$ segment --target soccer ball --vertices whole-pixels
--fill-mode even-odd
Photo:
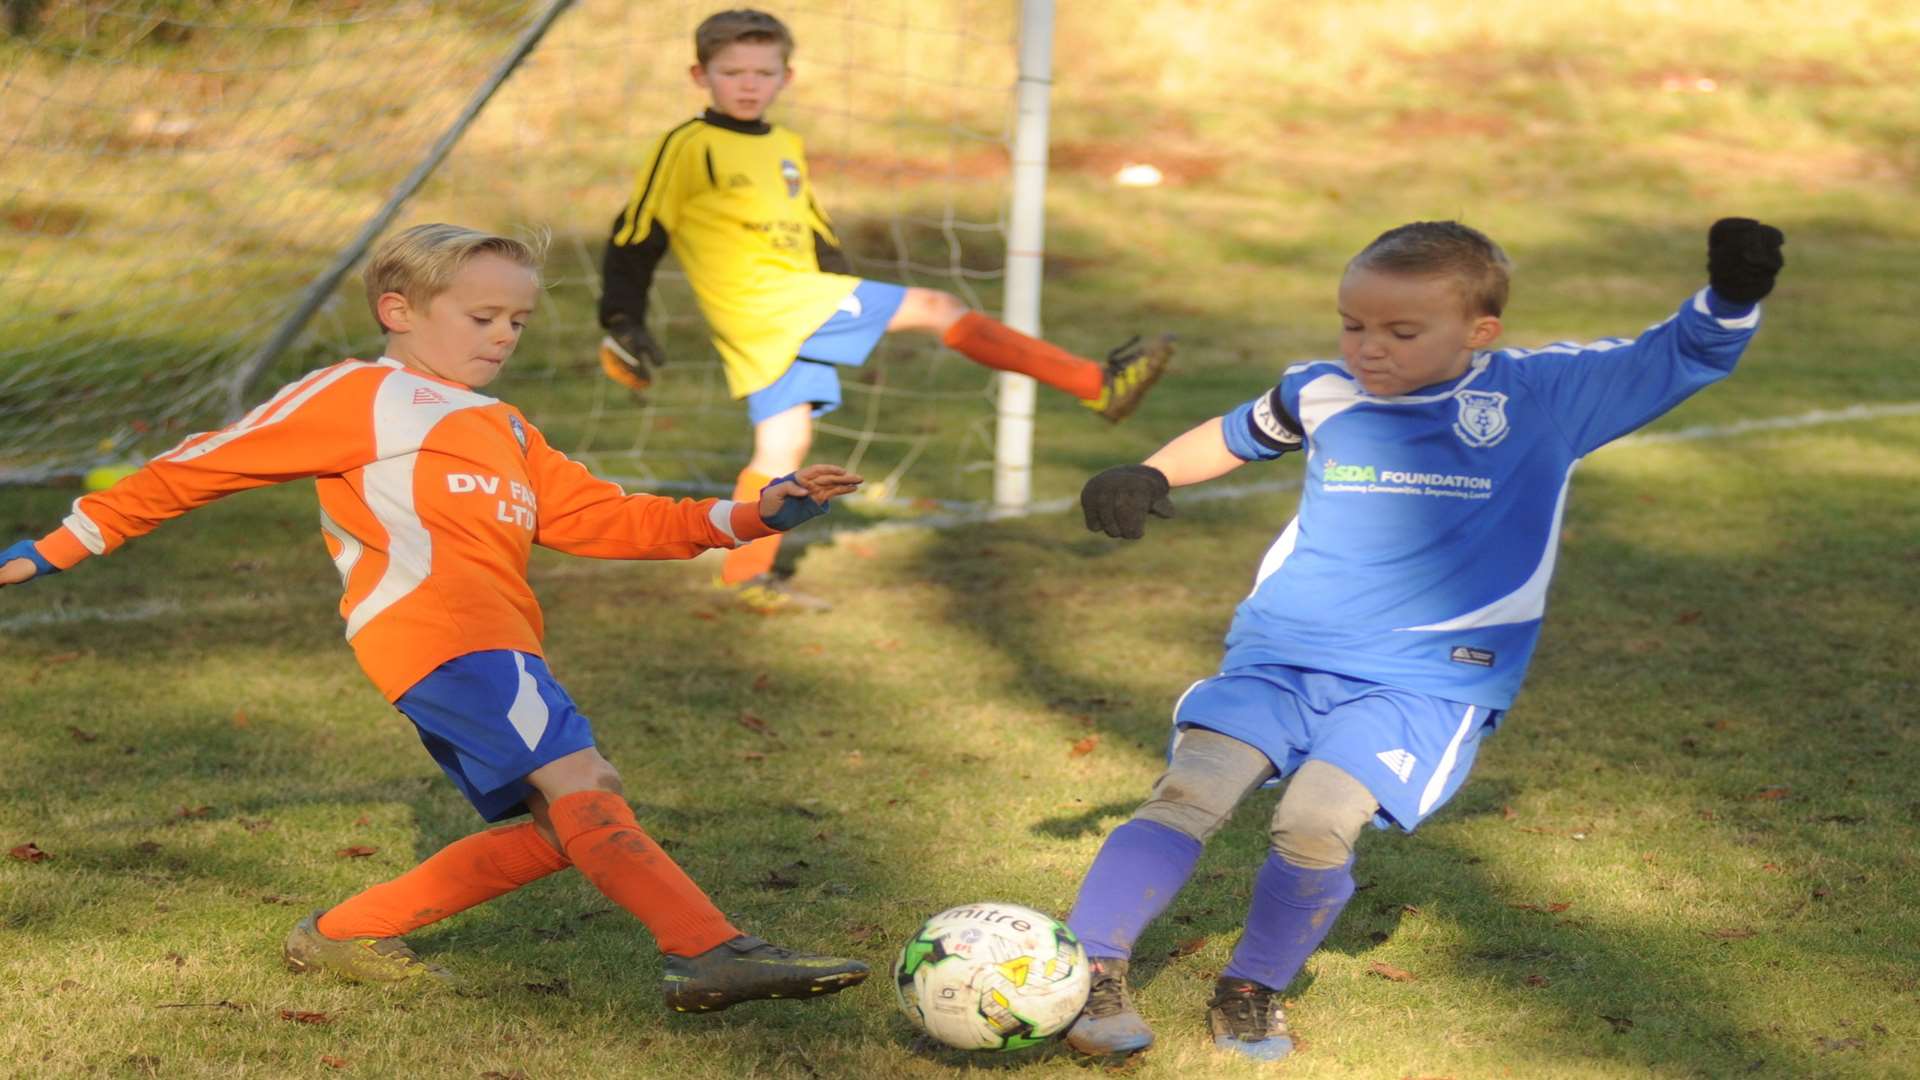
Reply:
[[[919,1027],[946,1045],[961,1049],[1012,1050],[1041,1043],[1064,1031],[1081,1012],[1089,992],[1090,974],[1084,949],[1066,925],[1030,908],[1005,903],[980,903],[951,908],[928,919],[904,945],[893,967],[897,998],[904,1012]]]

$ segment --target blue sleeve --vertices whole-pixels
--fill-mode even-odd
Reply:
[[[1560,344],[1537,350],[1510,350],[1507,355],[1519,360],[1521,377],[1557,419],[1575,454],[1581,456],[1652,421],[1706,386],[1729,375],[1760,322],[1759,305],[1730,303],[1703,288],[1673,316],[1632,339],[1612,338],[1585,345]]]
[[[1235,408],[1223,418],[1223,433],[1228,451],[1244,461],[1272,460],[1303,445],[1302,428],[1285,400],[1285,380],[1258,397]]]

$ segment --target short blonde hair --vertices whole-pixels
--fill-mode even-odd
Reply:
[[[1393,275],[1451,277],[1471,315],[1501,316],[1509,296],[1511,261],[1502,249],[1481,231],[1455,221],[1422,221],[1399,226],[1380,235],[1350,261],[1348,269],[1364,269]]]
[[[412,227],[385,239],[374,251],[363,273],[368,303],[383,332],[387,330],[378,311],[379,298],[389,292],[401,294],[414,306],[425,306],[450,286],[453,278],[470,260],[485,253],[501,256],[538,274],[544,255],[544,238],[536,238],[533,242],[445,223],[429,223]]]
[[[783,63],[790,60],[795,47],[794,39],[789,29],[776,16],[754,9],[732,9],[718,12],[703,20],[695,30],[696,60],[702,68],[721,50],[735,43],[774,43],[780,46]]]

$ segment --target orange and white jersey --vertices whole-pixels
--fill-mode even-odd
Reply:
[[[193,435],[109,489],[77,499],[63,526],[36,543],[42,555],[62,570],[229,493],[307,477],[315,478],[325,542],[344,584],[340,612],[360,665],[390,701],[445,661],[478,650],[510,649],[539,654],[544,620],[525,575],[532,544],[598,558],[679,559],[771,534],[754,504],[629,494],[558,451],[511,405],[383,359],[376,362],[348,361],[308,374],[224,430]]]

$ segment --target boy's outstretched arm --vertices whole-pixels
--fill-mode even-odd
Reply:
[[[58,568],[54,566],[40,554],[31,540],[20,540],[0,553],[0,587],[23,584],[36,577],[59,572]]]
[[[829,499],[855,490],[863,478],[834,466],[813,466],[766,484],[757,500],[679,499],[642,493],[628,494],[618,484],[593,476],[584,466],[551,447],[537,429],[527,424],[529,475],[537,501],[534,543],[584,557],[640,560],[692,558],[711,548],[728,548],[781,532],[828,511]]]
[[[1698,391],[1732,373],[1761,322],[1760,300],[1769,295],[1783,266],[1781,230],[1750,219],[1728,218],[1713,223],[1707,237],[1708,286],[1699,289],[1672,315],[1632,338],[1611,338],[1585,344],[1564,342],[1538,349],[1508,350],[1506,355],[1519,361],[1523,382],[1546,404],[1576,456],[1581,456],[1658,418]]]
[[[1246,462],[1230,449],[1224,434],[1226,417],[1215,417],[1176,437],[1141,464],[1114,467],[1097,474],[1082,489],[1081,502],[1087,528],[1115,538],[1142,539],[1148,515],[1169,519],[1175,515],[1169,495],[1170,488],[1203,482],[1229,473]]]

